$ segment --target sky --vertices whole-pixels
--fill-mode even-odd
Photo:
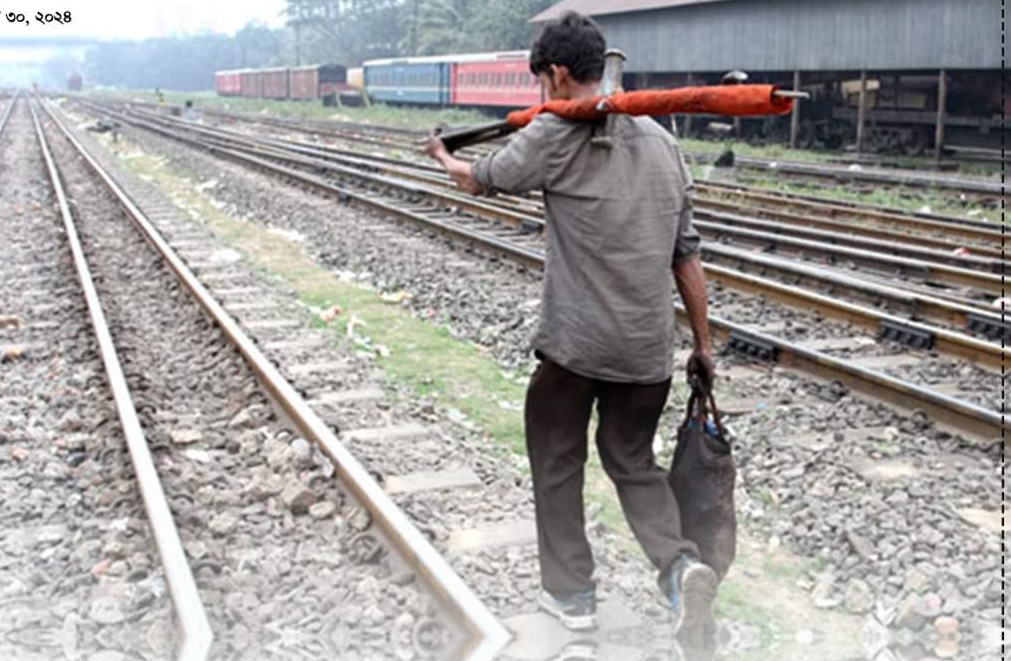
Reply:
[[[251,20],[259,20],[274,28],[284,23],[278,16],[285,6],[285,0],[181,0],[148,3],[143,0],[8,0],[0,4],[0,37],[21,36],[35,37],[60,36],[91,37],[101,39],[131,39],[188,34],[204,31],[233,33]],[[39,24],[34,19],[37,11],[71,11],[70,24],[62,25],[57,23]],[[11,12],[25,14],[29,19],[29,24],[9,23],[6,18]]]

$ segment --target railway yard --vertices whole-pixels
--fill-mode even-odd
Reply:
[[[0,305],[0,512],[0,659],[135,659],[562,659],[578,638],[537,611],[538,568],[529,472],[522,448],[522,391],[534,361],[526,346],[539,309],[544,225],[540,196],[468,197],[420,153],[421,131],[204,110],[200,121],[186,121],[148,104],[21,94],[0,98],[0,271],[4,284]],[[602,593],[601,628],[589,637],[600,659],[992,659],[1002,652],[1004,369],[1011,329],[1004,315],[1003,185],[989,178],[742,158],[728,175],[696,178],[693,218],[701,235],[718,365],[717,398],[733,432],[742,549],[717,602],[718,649],[674,651],[650,573],[597,466],[588,480],[589,526]],[[817,188],[844,185],[944,197],[957,216],[819,197]],[[663,415],[654,449],[667,462],[688,393],[678,384]],[[754,172],[804,181],[804,192],[773,191],[747,184]],[[674,371],[679,375],[690,340],[682,331]]]

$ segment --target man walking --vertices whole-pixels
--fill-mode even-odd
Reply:
[[[655,464],[651,445],[670,387],[675,328],[671,291],[671,271],[688,312],[695,348],[687,369],[711,384],[714,372],[710,348],[704,273],[698,256],[699,237],[692,224],[689,192],[692,182],[675,140],[650,119],[613,114],[606,123],[574,122],[543,112],[499,150],[471,164],[453,157],[435,135],[427,148],[463,190],[474,194],[513,193],[541,189],[544,197],[547,243],[541,315],[532,343],[540,363],[530,381],[525,404],[526,439],[533,480],[542,586],[538,604],[574,630],[596,626],[594,563],[584,529],[583,488],[588,426],[594,402],[600,419],[595,440],[606,473],[615,484],[625,516],[644,551],[659,571],[659,584],[673,614],[675,633],[713,629],[712,608],[717,582],[714,571],[699,561],[695,543],[681,537],[679,511],[664,474]],[[544,27],[531,49],[530,67],[552,99],[575,99],[597,95],[604,65],[605,40],[593,20],[571,12]],[[605,125],[609,141],[592,140]]]

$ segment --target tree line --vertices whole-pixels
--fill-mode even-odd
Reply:
[[[553,4],[555,0],[391,0],[287,0],[284,12],[285,25],[276,29],[252,22],[233,35],[203,34],[191,36],[101,43],[89,48],[78,68],[88,84],[134,88],[158,88],[187,91],[212,89],[215,70],[283,66],[314,63],[338,63],[351,67],[373,58],[521,49],[528,47],[536,29],[528,22],[532,16]],[[62,84],[75,64],[64,59],[45,67],[49,84]]]

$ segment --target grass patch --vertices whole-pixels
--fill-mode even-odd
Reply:
[[[383,347],[377,361],[392,379],[445,406],[460,410],[494,438],[516,453],[525,453],[522,416],[512,405],[523,400],[525,388],[502,371],[478,346],[453,339],[448,329],[417,319],[399,305],[383,300],[381,293],[358,284],[342,281],[314,263],[297,244],[267,231],[264,227],[225,215],[185,180],[185,174],[171,166],[162,166],[147,156],[130,159],[128,166],[136,173],[152,178],[179,203],[198,214],[213,231],[243,253],[257,269],[281,278],[285,284],[295,290],[300,301],[309,306],[321,308],[340,305],[342,312],[329,326],[336,336],[347,336],[348,324],[355,320],[354,335],[374,348]]]
[[[684,152],[695,154],[715,155],[721,153],[728,146],[732,147],[735,154],[739,156],[776,160],[799,161],[821,163],[829,162],[839,157],[839,153],[797,149],[791,149],[783,144],[755,145],[740,141],[712,140],[678,137],[678,143]]]
[[[849,158],[857,158],[854,152],[793,149],[784,144],[769,144],[759,145],[737,140],[710,140],[679,137],[677,141],[685,152],[700,155],[715,155],[721,153],[729,145],[738,156],[778,161],[791,161],[838,164]],[[894,167],[938,173],[936,160],[931,156],[914,156],[882,154],[880,158],[882,163],[890,167]],[[1000,163],[981,161],[956,161],[950,173],[954,176],[975,177],[996,177],[1001,174]],[[866,156],[873,158],[873,153]]]
[[[349,122],[428,131],[441,123],[452,125],[472,125],[491,121],[489,116],[473,110],[416,108],[373,104],[367,107],[325,107],[319,102],[307,102],[229,97],[219,97],[213,92],[164,92],[166,105],[180,105],[190,99],[197,109],[204,108],[282,118],[331,120],[337,122]],[[103,90],[88,93],[96,97],[110,100],[154,103],[158,99],[152,90]]]

